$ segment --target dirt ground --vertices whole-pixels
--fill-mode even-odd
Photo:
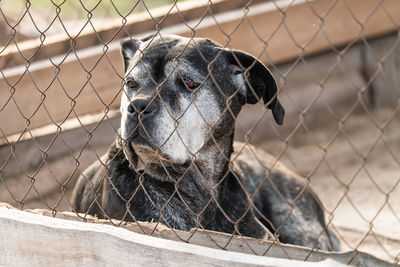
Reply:
[[[322,201],[327,213],[326,217],[341,241],[343,250],[355,249],[366,252],[386,260],[392,261],[399,260],[400,254],[400,133],[400,116],[392,109],[380,110],[369,115],[364,113],[352,115],[345,121],[340,129],[338,122],[331,121],[321,125],[307,130],[302,127],[289,139],[287,148],[282,141],[271,141],[263,142],[260,146],[276,155],[281,154],[281,160],[290,168],[306,177]]]

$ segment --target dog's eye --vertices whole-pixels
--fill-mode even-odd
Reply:
[[[182,79],[187,88],[191,89],[192,90],[196,89],[200,84],[196,82],[195,82],[190,79],[186,77],[183,77]]]
[[[129,80],[128,82],[127,80],[127,86],[131,89],[136,89],[138,87],[138,83],[137,82],[133,80]]]

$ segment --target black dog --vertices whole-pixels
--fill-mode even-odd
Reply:
[[[126,40],[121,44],[126,74],[121,104],[121,129],[120,136],[100,162],[96,162],[79,178],[72,199],[73,209],[77,212],[130,221],[159,221],[175,229],[188,230],[195,227],[259,238],[264,238],[272,233],[282,242],[329,250],[338,248],[338,241],[326,228],[323,211],[320,202],[311,190],[306,187],[304,181],[286,169],[279,163],[269,172],[268,155],[248,147],[233,158],[233,141],[235,120],[243,105],[257,103],[261,98],[271,111],[276,122],[282,124],[285,111],[277,99],[277,88],[274,78],[266,67],[253,57],[243,52],[225,49],[211,40],[197,38],[191,39],[168,35]],[[243,144],[237,143],[236,150],[242,148]],[[264,162],[258,162],[257,158],[262,158]]]

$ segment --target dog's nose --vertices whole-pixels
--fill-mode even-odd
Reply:
[[[156,112],[157,107],[155,101],[151,98],[137,98],[132,101],[128,107],[128,112],[131,114],[135,114],[143,116],[143,117],[151,115]]]

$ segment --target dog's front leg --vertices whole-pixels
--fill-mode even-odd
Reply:
[[[243,189],[234,175],[230,175],[225,178],[218,189],[218,193],[215,220],[211,220],[217,224],[212,226],[213,230],[260,239],[267,240],[274,240],[276,239],[270,231],[258,220],[254,214],[252,205],[249,201],[247,194]]]

